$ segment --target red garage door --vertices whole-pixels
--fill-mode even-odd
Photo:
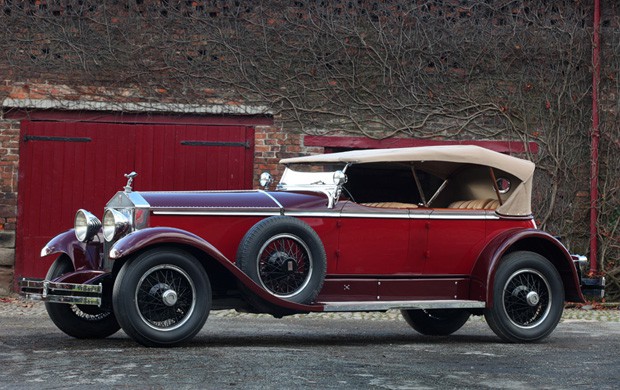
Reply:
[[[17,243],[15,276],[44,277],[53,259],[43,259],[39,257],[40,250],[51,237],[72,227],[75,213],[79,208],[87,209],[100,217],[104,206],[116,191],[122,190],[127,181],[123,174],[135,171],[139,174],[134,183],[134,190],[199,190],[246,189],[252,186],[254,131],[251,126],[155,124],[128,124],[83,122],[22,121],[21,127]]]

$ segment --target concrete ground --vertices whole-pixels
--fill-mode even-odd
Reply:
[[[341,313],[301,315],[276,319],[266,315],[239,314],[233,311],[213,311],[201,332],[191,341],[177,348],[166,349],[144,348],[120,331],[105,340],[78,340],[65,335],[56,328],[48,318],[43,305],[14,298],[0,298],[0,389],[256,389],[528,389],[616,389],[620,380],[620,357],[620,310],[588,310],[573,308],[566,309],[562,320],[551,336],[539,343],[525,344],[502,343],[492,332],[481,317],[474,317],[451,337],[432,337],[419,335],[408,326],[397,311],[382,313]]]

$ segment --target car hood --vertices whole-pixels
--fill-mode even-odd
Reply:
[[[200,191],[178,192],[120,192],[108,203],[108,207],[135,207],[159,210],[195,210],[206,209],[211,210],[215,209],[240,211],[247,210],[280,211],[294,209],[307,209],[326,208],[328,201],[326,194],[311,192],[290,192],[280,191],[270,192],[259,190],[251,190],[249,191]]]

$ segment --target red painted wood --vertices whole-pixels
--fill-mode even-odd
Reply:
[[[311,135],[305,135],[304,140],[304,146],[319,146],[333,148],[363,149],[393,148],[427,146],[454,145],[475,145],[499,152],[504,153],[523,153],[528,151],[535,154],[538,153],[539,148],[537,143],[533,142],[509,141],[483,140],[428,140],[424,139],[392,138],[379,140],[362,137],[313,136]]]
[[[113,124],[101,122],[35,121],[24,120],[21,127],[17,250],[16,255],[15,276],[43,277],[54,259],[40,259],[39,252],[43,245],[55,235],[72,227],[75,213],[79,208],[87,209],[101,218],[104,206],[115,192],[122,189],[126,182],[123,175],[134,170],[140,174],[134,182],[134,188],[142,190],[178,190],[247,189],[252,187],[253,149],[240,146],[193,146],[181,145],[181,141],[193,141],[245,143],[254,133],[250,126],[201,126],[193,124]],[[37,140],[23,141],[26,135],[54,137],[91,138],[91,142],[66,142]]]

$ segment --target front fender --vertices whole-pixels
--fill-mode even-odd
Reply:
[[[507,253],[518,250],[525,250],[535,252],[545,257],[553,264],[560,274],[565,290],[566,300],[577,302],[585,302],[580,289],[580,281],[571,256],[567,250],[556,238],[545,232],[535,229],[512,229],[499,234],[489,241],[480,255],[471,272],[472,281],[470,285],[470,295],[471,299],[486,301],[488,307],[492,306],[494,277],[502,257]]]
[[[110,259],[117,260],[151,246],[169,244],[190,246],[206,254],[224,267],[240,282],[261,298],[275,305],[292,310],[301,312],[316,311],[320,310],[320,306],[311,306],[294,303],[278,298],[270,294],[251,279],[232,262],[209,242],[194,234],[180,229],[168,227],[154,227],[136,231],[122,238],[113,245],[109,252]]]
[[[54,254],[62,253],[67,255],[72,262],[76,271],[85,269],[96,270],[100,268],[101,260],[100,256],[103,246],[103,239],[100,234],[96,236],[98,239],[85,243],[78,241],[74,233],[74,229],[71,229],[54,237],[45,245],[41,251],[41,256],[44,257]]]
[[[168,227],[155,227],[153,228],[148,228],[136,231],[118,240],[111,248],[109,252],[109,258],[115,260],[122,258],[150,246],[160,244],[173,244],[188,245],[199,249],[221,262],[229,260],[218,250],[208,242],[195,234],[180,229]]]

